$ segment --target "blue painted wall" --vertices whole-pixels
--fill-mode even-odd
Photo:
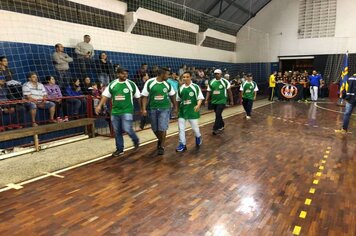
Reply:
[[[119,64],[124,67],[130,70],[132,76],[136,72],[142,63],[146,63],[150,66],[156,65],[169,67],[176,71],[178,70],[180,65],[185,64],[191,66],[207,68],[209,67],[224,68],[228,69],[230,75],[235,75],[240,72],[253,73],[256,81],[261,82],[266,79],[269,68],[269,63],[246,63],[242,64],[218,62],[214,61],[189,59],[157,56],[135,54],[107,51],[106,52],[110,60],[115,64]],[[0,55],[4,55],[8,57],[10,63],[9,66],[15,71],[15,79],[25,83],[27,73],[31,71],[37,72],[42,81],[46,75],[55,75],[55,70],[51,58],[54,51],[54,46],[50,46],[31,44],[8,42],[0,42]],[[74,76],[79,71],[74,63],[71,64],[71,71]],[[73,48],[66,48],[66,53],[75,58]],[[96,51],[96,59],[98,59],[99,51]]]
[[[158,56],[144,55],[108,51],[106,51],[110,60],[115,64],[119,64],[131,71],[131,76],[134,75],[142,63],[147,63],[150,67],[154,65],[169,67],[178,72],[179,67],[183,64],[190,66],[200,67],[205,68],[214,67],[223,69],[226,68],[232,77],[241,72],[253,73],[256,82],[261,86],[265,84],[267,80],[270,67],[270,63],[249,63],[241,64],[220,62],[204,60],[199,60],[178,58]],[[14,78],[23,83],[26,81],[26,76],[28,72],[33,71],[38,73],[40,81],[44,81],[45,76],[50,75],[56,75],[51,56],[54,51],[54,46],[49,46],[32,44],[9,42],[0,42],[0,56],[7,56],[9,62],[9,66],[15,73]],[[0,149],[20,145],[31,143],[31,138],[23,139],[0,143]],[[70,131],[53,133],[40,136],[40,140],[46,140],[71,134],[83,130],[75,129]],[[79,70],[76,64],[71,63],[71,74],[75,76]],[[66,52],[74,58],[74,48],[66,48]],[[99,51],[96,51],[96,59],[98,59]],[[95,72],[91,78],[95,79]]]

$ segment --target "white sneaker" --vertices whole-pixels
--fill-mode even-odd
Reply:
[[[247,120],[251,119],[251,116],[246,116],[246,119],[249,119]]]

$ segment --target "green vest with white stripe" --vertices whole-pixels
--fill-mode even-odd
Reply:
[[[241,85],[243,90],[242,93],[242,97],[245,99],[254,100],[255,92],[256,91],[254,91],[257,86],[257,84],[253,81],[250,82],[246,81]]]
[[[178,96],[181,100],[179,104],[179,112],[178,116],[179,118],[183,118],[187,120],[190,119],[199,119],[200,117],[200,111],[196,112],[195,113],[194,108],[198,103],[198,97],[200,90],[199,86],[195,84],[192,83],[190,87],[186,87],[182,85],[178,90]]]
[[[214,104],[226,104],[227,102],[227,90],[228,82],[226,79],[222,78],[220,80],[214,79],[212,79],[209,83],[209,87],[211,91],[211,103]]]
[[[112,102],[112,110],[111,114],[113,115],[132,114],[134,113],[134,108],[133,99],[134,95],[136,92],[136,87],[135,85],[132,81],[128,80],[124,81],[126,82],[120,82],[117,80],[113,81],[109,84],[109,91],[112,97],[111,96]]]
[[[170,84],[165,81],[159,82],[156,81],[156,79],[152,79],[148,81],[147,82],[147,89],[149,93],[149,105],[150,109],[169,109],[171,108],[171,104],[169,96],[169,92],[171,91],[172,87]]]

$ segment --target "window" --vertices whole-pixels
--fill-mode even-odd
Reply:
[[[333,37],[335,36],[336,14],[337,4],[337,0],[300,0],[299,11],[299,23],[298,38],[302,39],[307,38],[314,38]]]

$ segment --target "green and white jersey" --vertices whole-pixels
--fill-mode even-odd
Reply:
[[[227,102],[228,97],[227,90],[230,89],[231,85],[229,81],[223,78],[219,79],[221,80],[214,79],[210,80],[208,86],[207,91],[211,92],[211,103],[214,104],[226,104]]]
[[[171,96],[175,95],[175,92],[173,88],[168,82],[164,81],[160,82],[155,78],[150,78],[145,84],[142,93],[143,96],[149,97],[149,105],[150,109],[169,109],[171,108],[171,104],[169,96]]]
[[[139,90],[135,84],[135,83],[129,80],[128,80],[121,82],[118,79],[113,81],[107,86],[102,94],[104,96],[112,99],[112,109],[111,114],[113,115],[132,114],[134,113],[134,109],[133,98],[139,98],[140,94]]]
[[[241,92],[242,90],[242,97],[246,99],[254,100],[255,94],[255,92],[259,91],[257,84],[253,81],[250,82],[246,81],[241,85],[240,90]]]
[[[177,100],[179,103],[179,112],[178,116],[179,118],[183,118],[187,120],[190,119],[196,119],[200,118],[200,111],[196,112],[194,111],[194,107],[198,104],[198,100],[204,100],[204,97],[199,86],[195,84],[192,83],[188,86],[184,84],[183,85],[179,87],[177,94]]]

